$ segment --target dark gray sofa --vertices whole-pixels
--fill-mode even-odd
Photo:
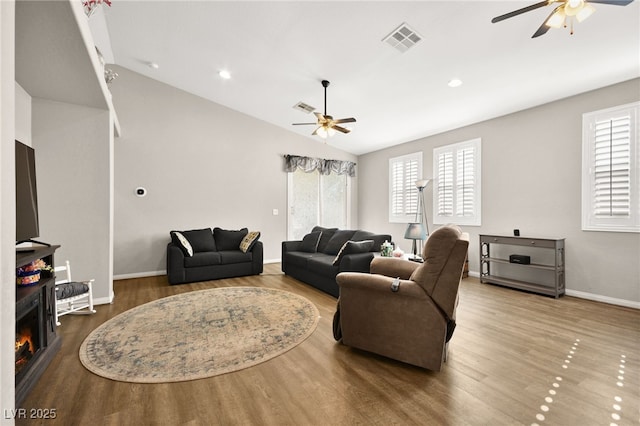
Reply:
[[[316,226],[303,240],[282,242],[282,249],[281,268],[284,273],[336,297],[340,294],[336,279],[337,274],[341,272],[369,272],[369,266],[375,252],[379,252],[382,244],[386,241],[392,242],[391,234],[377,234],[360,230],[341,230]]]
[[[177,284],[259,274],[263,272],[263,244],[258,240],[260,233],[250,233],[246,227],[240,230],[224,230],[220,228],[206,228],[195,230],[170,232],[171,241],[167,246],[167,276],[170,284]]]

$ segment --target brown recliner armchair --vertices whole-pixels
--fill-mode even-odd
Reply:
[[[340,296],[334,323],[334,336],[345,345],[364,350],[435,371],[439,371],[446,360],[447,346],[455,327],[455,313],[457,305],[458,289],[468,251],[468,235],[462,233],[458,227],[448,225],[434,231],[425,243],[423,254],[425,261],[421,264],[401,259],[378,257],[371,262],[370,274],[347,272],[338,274],[337,281],[340,288]],[[392,291],[392,285],[397,276],[400,280],[396,291]]]

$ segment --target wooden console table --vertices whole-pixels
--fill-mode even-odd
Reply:
[[[480,282],[485,283],[490,283],[551,296],[557,298],[565,293],[565,257],[564,238],[560,239],[534,238],[492,235],[480,235]],[[512,251],[508,254],[518,254],[519,249],[530,254],[531,260],[530,264],[511,263],[507,252]],[[524,274],[535,275],[536,281],[513,277]],[[536,257],[546,259],[542,261],[537,261]],[[495,269],[501,269],[497,273]],[[500,245],[505,247],[495,247]]]

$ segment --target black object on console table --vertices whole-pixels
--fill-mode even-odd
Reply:
[[[480,235],[480,281],[551,296],[558,298],[565,293],[565,238],[532,238],[516,236],[486,235]],[[518,254],[504,254],[510,250],[527,250],[530,255]],[[522,272],[528,272],[530,279],[514,278],[510,275],[522,275]],[[539,262],[535,262],[536,258],[544,259]]]
[[[55,294],[55,273],[47,271],[42,271],[40,280],[36,283],[26,286],[16,286],[16,342],[22,331],[22,326],[31,324],[30,318],[37,319],[37,330],[31,330],[32,337],[33,353],[24,367],[19,367],[16,359],[15,392],[16,407],[19,407],[22,402],[34,386],[61,347],[61,338],[57,334],[57,330],[55,318],[56,301]],[[21,267],[41,258],[48,266],[55,267],[54,253],[61,246],[57,245],[50,246],[21,248],[16,249],[16,268]]]

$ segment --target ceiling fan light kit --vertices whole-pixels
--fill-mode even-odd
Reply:
[[[335,135],[336,131],[343,133],[349,133],[351,129],[339,125],[339,124],[356,122],[356,119],[351,117],[349,118],[338,119],[334,120],[333,117],[327,114],[327,88],[331,82],[322,79],[321,83],[324,89],[324,115],[314,111],[317,118],[317,123],[293,123],[293,125],[314,125],[318,126],[312,134],[319,136],[324,139]]]
[[[567,19],[571,20],[571,30],[570,34],[573,34],[573,17],[580,23],[592,15],[596,9],[589,3],[597,3],[609,5],[626,6],[634,0],[546,0],[493,18],[490,22],[496,23],[506,19],[556,3],[562,3],[556,7],[548,17],[533,35],[532,39],[545,34],[549,28],[558,28],[567,26]]]

